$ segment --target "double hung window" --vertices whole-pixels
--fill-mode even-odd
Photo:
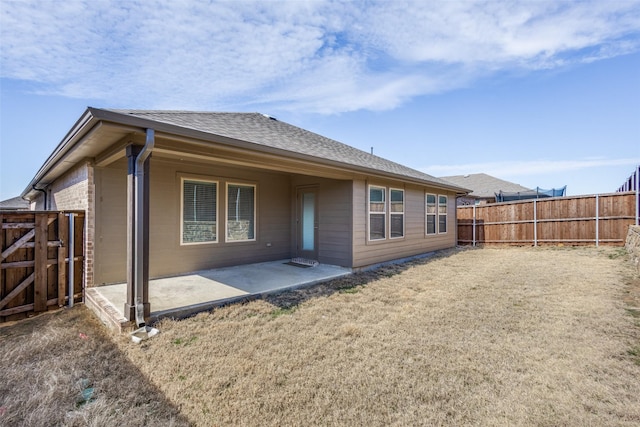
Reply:
[[[426,201],[426,234],[429,235],[440,233],[447,233],[447,213],[448,197],[444,195],[426,194],[425,203]]]
[[[386,238],[386,188],[381,187],[369,186],[369,240],[381,240]]]
[[[436,195],[432,194],[426,194],[426,235],[436,234],[436,222],[437,212],[436,199]]]
[[[404,216],[405,211],[404,204],[404,190],[400,189],[388,189],[384,187],[369,186],[368,210],[369,220],[368,239],[372,241],[404,237],[404,229],[405,225]]]
[[[438,198],[438,233],[447,233],[447,196],[440,195]]]
[[[390,189],[390,238],[397,238],[404,237],[404,190],[396,189]]]
[[[189,244],[217,242],[217,189],[218,183],[213,181],[206,181],[183,179],[182,184],[181,234],[182,238],[182,244]]]
[[[227,207],[226,230],[226,241],[250,241],[255,240],[255,185],[234,184],[230,183],[227,186]]]

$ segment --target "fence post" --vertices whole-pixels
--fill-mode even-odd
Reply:
[[[597,193],[595,196],[595,244],[597,248],[599,245],[599,196]]]
[[[57,233],[58,231],[57,239],[60,243],[58,249],[58,306],[61,307],[65,305],[65,294],[67,273],[66,270],[66,262],[68,243],[68,224],[66,221],[65,214],[61,212],[58,214],[57,225]]]
[[[48,290],[47,281],[47,264],[48,232],[48,216],[44,214],[37,214],[35,218],[35,235],[34,239],[35,243],[34,258],[35,262],[34,267],[35,278],[34,279],[34,312],[47,311],[47,305]]]
[[[533,213],[534,219],[533,217],[534,236],[534,247],[537,246],[537,199],[533,199]]]
[[[640,225],[640,165],[637,166],[635,175],[636,181],[636,225]]]
[[[69,296],[68,306],[73,308],[74,300],[74,287],[75,289],[74,281],[75,283],[74,275],[75,271],[74,260],[75,255],[74,251],[75,247],[75,238],[74,233],[75,229],[74,220],[75,214],[70,212],[69,217],[69,236],[68,247],[69,265],[68,272]]]
[[[472,246],[475,247],[476,245],[476,206],[474,203],[473,208],[473,220],[472,239]]]

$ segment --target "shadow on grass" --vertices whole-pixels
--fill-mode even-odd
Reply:
[[[0,404],[0,425],[7,426],[40,425],[113,425],[126,426],[159,425],[186,426],[191,424],[173,403],[153,384],[138,369],[119,349],[113,339],[119,339],[99,323],[86,307],[80,305],[70,309],[63,309],[11,324],[0,326]]]

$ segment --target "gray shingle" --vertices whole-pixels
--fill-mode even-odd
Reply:
[[[28,201],[25,200],[20,197],[15,197],[1,201],[0,202],[0,210],[4,209],[7,210],[28,210],[30,205]]]
[[[530,191],[531,189],[522,186],[518,184],[507,181],[482,173],[474,174],[439,177],[441,179],[447,181],[454,185],[473,190],[469,195],[481,198],[490,198],[495,197],[495,193],[504,192],[517,192]]]
[[[198,112],[188,111],[121,110],[107,110],[114,112],[216,135],[227,137],[263,146],[315,157],[354,166],[363,167],[429,182],[440,186],[451,187],[456,185],[413,169],[377,156],[259,113]]]

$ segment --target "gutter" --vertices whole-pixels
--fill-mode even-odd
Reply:
[[[136,158],[134,176],[135,183],[134,196],[135,211],[134,224],[135,235],[134,246],[134,290],[135,312],[136,323],[139,328],[145,326],[143,293],[144,269],[144,253],[145,243],[148,247],[148,242],[145,242],[145,230],[149,227],[145,220],[145,178],[144,164],[151,154],[155,145],[155,131],[149,127],[146,131],[146,143]]]
[[[22,193],[21,196],[23,198],[27,197],[35,188],[46,174],[77,144],[88,131],[88,127],[92,124],[94,118],[89,108],[74,125],[48,158]]]

